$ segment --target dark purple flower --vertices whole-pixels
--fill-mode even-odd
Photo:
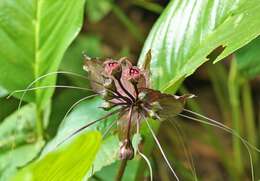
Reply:
[[[172,118],[182,111],[187,98],[193,97],[193,95],[178,96],[174,95],[161,93],[161,92],[150,88],[150,69],[149,71],[151,56],[150,50],[147,54],[144,66],[142,67],[133,66],[129,59],[125,57],[118,60],[110,59],[110,58],[103,61],[86,57],[84,64],[84,69],[89,73],[92,89],[101,94],[105,102],[102,106],[105,110],[109,110],[115,107],[120,107],[117,121],[119,138],[121,142],[120,153],[120,159],[132,159],[134,155],[133,147],[131,142],[132,134],[134,133],[136,125],[140,123],[143,117],[151,117],[157,120],[167,120]]]

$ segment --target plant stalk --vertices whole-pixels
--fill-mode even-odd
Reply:
[[[120,166],[116,177],[116,181],[121,181],[123,177],[126,167],[128,159],[127,161],[127,159],[123,159],[120,164]]]
[[[249,141],[252,145],[256,145],[257,143],[257,139],[256,141],[257,135],[256,137],[256,132],[255,128],[256,128],[254,115],[252,99],[251,91],[249,82],[246,79],[243,83],[242,90],[243,108],[244,115],[246,124],[245,125],[246,129],[247,137]],[[256,158],[257,154],[253,154],[254,160],[258,159]]]
[[[237,69],[236,61],[234,59],[231,63],[231,67],[230,68],[228,86],[229,92],[229,96],[231,107],[232,120],[233,128],[240,136],[242,132],[241,127],[242,122],[241,117],[240,103],[239,96],[239,87]],[[243,164],[242,157],[241,144],[240,140],[235,137],[233,137],[233,141],[234,157],[234,164],[237,171],[238,177],[238,178],[242,176],[243,174]]]

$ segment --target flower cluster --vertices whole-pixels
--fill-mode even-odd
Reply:
[[[136,125],[139,125],[142,118],[149,117],[159,120],[165,120],[170,119],[182,111],[186,99],[192,97],[191,95],[178,96],[162,93],[156,90],[150,89],[150,79],[149,81],[150,72],[149,68],[151,57],[150,50],[147,54],[144,66],[140,68],[133,65],[129,59],[125,57],[118,60],[108,59],[102,61],[98,59],[85,58],[84,69],[89,73],[92,89],[101,94],[104,100],[102,108],[108,111],[115,107],[120,107],[119,117],[117,121],[118,129],[118,134],[121,142],[120,153],[120,159],[132,159],[134,155],[133,147],[131,141],[132,134],[135,130]]]

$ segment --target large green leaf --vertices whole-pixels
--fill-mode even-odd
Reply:
[[[36,142],[36,134],[34,129],[35,125],[35,104],[31,103],[22,107],[20,111],[16,111],[9,116],[4,119],[0,126],[0,180],[8,180],[9,177],[14,175],[19,167],[23,166],[37,156],[37,155],[43,146],[45,142],[41,141]]]
[[[92,131],[92,132],[81,134],[81,136],[74,139],[70,144],[62,145],[54,151],[47,154],[45,156],[26,167],[17,174],[13,180],[51,180],[55,181],[62,180],[82,180],[87,171],[89,170],[95,157],[97,152],[100,145],[101,137],[100,133],[96,131]]]
[[[0,72],[2,73],[0,77],[0,85],[9,91],[20,89],[24,89],[31,82],[38,77],[47,73],[55,71],[58,69],[59,64],[66,49],[80,30],[82,23],[84,4],[84,0],[73,1],[69,0],[58,0],[54,1],[50,0],[1,0],[0,5]],[[36,97],[38,104],[43,107],[48,101],[53,91],[52,89],[36,91]],[[38,82],[37,86],[52,85],[55,83],[55,76],[51,76],[43,81]],[[31,94],[25,98],[31,101],[35,101],[35,94]]]
[[[85,91],[81,91],[69,89],[65,89],[67,90],[63,90],[56,96],[55,96],[52,102],[52,111],[50,116],[50,120],[51,120],[48,125],[48,127],[46,131],[48,135],[49,138],[53,138],[56,134],[58,127],[66,113],[67,110],[78,100],[86,96],[86,92]],[[62,101],[62,105],[61,103]]]
[[[56,145],[60,143],[72,133],[76,130],[92,121],[96,120],[109,112],[103,111],[100,107],[103,101],[101,98],[97,97],[92,99],[86,100],[81,103],[77,106],[74,109],[63,122],[58,130],[56,137],[50,142],[48,144],[42,152],[42,156],[43,156],[51,152],[55,151]],[[100,148],[98,151],[96,158],[93,163],[93,173],[94,173],[100,170],[105,166],[109,165],[117,160],[118,160],[120,143],[117,135],[109,134],[102,140]],[[87,128],[84,132],[88,132],[92,130],[98,130],[104,133],[107,128],[114,122],[117,116],[111,116],[106,120],[91,126],[91,127]],[[133,144],[134,148],[138,145],[140,141],[140,137],[135,136],[133,140]],[[87,179],[91,174],[91,172],[85,175]],[[74,136],[77,137],[81,137],[81,133]],[[71,140],[67,140],[68,143]]]
[[[45,143],[41,141],[31,144],[29,144],[21,146],[3,154],[0,154],[0,181],[6,181],[8,180],[15,175],[19,168],[23,166],[36,157],[43,146],[44,144]]]
[[[118,172],[120,164],[120,161],[118,161],[110,165],[105,167],[100,171],[95,174],[98,179],[108,181],[112,181],[116,180],[116,176]],[[131,181],[135,180],[136,172],[137,174],[138,162],[141,160],[139,159],[136,159],[128,161],[126,169],[123,176],[123,181]],[[90,181],[97,181],[94,179],[90,179]]]
[[[244,47],[240,49],[236,52],[236,58],[238,66],[239,71],[244,77],[249,78],[254,78],[255,76],[260,75],[260,37],[257,38]]]
[[[97,108],[102,105],[102,100],[99,98],[94,98],[92,99],[86,100],[81,103],[77,106],[74,109],[62,123],[59,128],[57,134],[54,139],[50,142],[48,144],[43,151],[42,155],[46,155],[46,154],[55,150],[56,149],[56,145],[60,143],[72,133],[76,130],[92,121],[96,120],[109,112],[104,111],[100,108]],[[114,162],[118,157],[119,144],[119,140],[116,135],[109,135],[104,139],[103,139],[98,153],[96,159],[94,163],[94,172],[100,170],[104,166],[108,165]],[[112,123],[116,118],[114,115],[106,120],[91,126],[83,132],[87,132],[93,130],[99,130],[100,132],[104,132],[108,126],[112,124]],[[81,137],[81,133],[74,136],[77,137]],[[67,140],[68,143],[71,140]]]
[[[21,145],[28,143],[36,139],[36,136],[34,128],[35,126],[35,116],[36,118],[35,111],[35,104],[32,103],[22,107],[20,110],[15,112],[3,120],[3,121],[0,125],[0,154],[3,152],[11,149],[14,148],[14,145],[18,146]]]
[[[59,127],[57,134],[53,140],[51,140],[45,148],[43,152],[43,154],[45,154],[56,149],[56,145],[64,141],[65,137],[66,138],[76,130],[92,121],[94,121],[98,119],[108,113],[100,108],[102,101],[99,97],[95,98],[94,98],[83,101],[76,106],[67,117],[66,119],[62,121]],[[86,131],[95,130],[103,131],[115,118],[114,115],[113,117],[109,117],[106,121],[103,121],[97,124],[95,124],[87,128]],[[81,134],[76,134],[75,137],[79,136]],[[71,140],[67,140],[68,142]],[[65,116],[65,111],[64,114]]]
[[[145,43],[140,59],[139,64],[143,63],[145,53],[152,48],[152,61],[151,63],[153,87],[163,90],[169,90],[175,86],[183,79],[191,74],[202,64],[209,59],[206,57],[215,49],[221,46],[225,48],[221,55],[217,57],[216,61],[220,60],[244,45],[259,35],[260,31],[260,0],[251,0],[249,1],[243,0],[175,0],[170,2],[152,29]]]

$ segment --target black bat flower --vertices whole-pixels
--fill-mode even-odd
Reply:
[[[149,80],[150,72],[149,68],[151,57],[151,52],[149,51],[146,56],[145,65],[142,67],[133,66],[129,59],[125,57],[118,60],[108,59],[102,61],[98,59],[92,59],[88,57],[85,57],[84,68],[89,74],[91,82],[92,89],[100,93],[105,101],[101,107],[107,111],[115,107],[119,107],[119,112],[117,121],[119,138],[121,142],[120,153],[120,159],[122,160],[126,159],[129,160],[133,158],[134,154],[133,145],[132,147],[131,138],[134,130],[133,128],[142,121],[143,116],[159,120],[166,120],[172,118],[182,111],[187,98],[193,97],[193,95],[178,96],[174,95],[161,93],[161,92],[150,88],[150,78]]]
[[[183,111],[186,100],[193,97],[191,94],[180,96],[162,93],[161,92],[150,88],[150,72],[151,50],[146,55],[144,66],[140,67],[134,66],[128,58],[124,57],[118,60],[108,58],[104,60],[85,56],[84,64],[83,68],[88,72],[92,90],[101,95],[104,101],[100,107],[105,110],[110,112],[106,115],[80,128],[74,132],[67,138],[64,141],[88,127],[100,121],[104,120],[108,117],[114,114],[118,114],[117,125],[118,134],[121,145],[119,153],[119,157],[122,162],[122,168],[125,168],[127,160],[133,159],[134,155],[134,151],[131,139],[135,129],[138,128],[142,121],[151,118],[161,121],[165,120],[169,120]],[[175,176],[176,179],[179,180],[177,176],[168,162],[162,150],[161,151],[168,165]],[[119,170],[119,175],[117,180],[121,180],[123,172]],[[156,138],[153,132],[152,133],[155,139]]]

